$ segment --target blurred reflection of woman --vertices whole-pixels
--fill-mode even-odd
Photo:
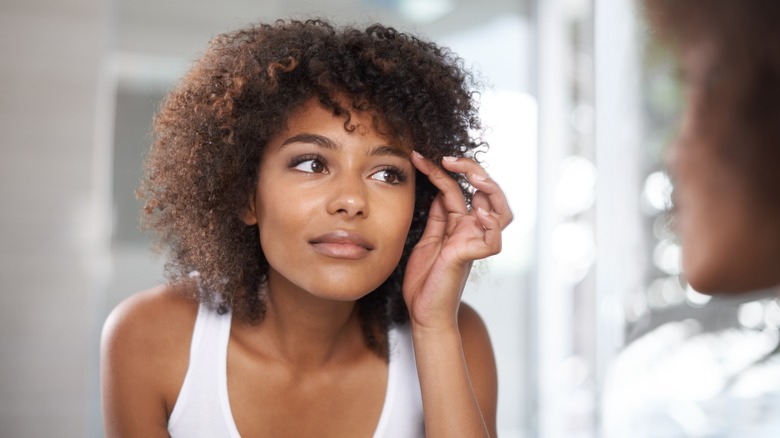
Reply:
[[[471,136],[480,129],[467,72],[448,50],[379,25],[363,30],[335,27],[322,21],[280,22],[249,27],[217,37],[165,101],[155,120],[155,138],[140,191],[145,203],[144,220],[168,251],[171,283],[133,296],[114,309],[104,328],[101,362],[105,428],[110,437],[372,437],[474,437],[495,435],[497,383],[493,353],[483,321],[460,298],[472,261],[500,252],[502,230],[512,219],[502,190],[471,157],[482,143]]]
[[[714,293],[736,293],[780,285],[780,50],[780,3],[770,0],[647,0],[647,6],[657,29],[678,51],[687,92],[685,112],[677,140],[670,149],[670,168],[675,184],[675,216],[684,251],[683,263],[688,280],[698,291]]]
[[[686,91],[685,110],[676,140],[669,148],[669,165],[674,184],[675,225],[683,247],[683,265],[686,279],[698,291],[711,294],[740,294],[761,289],[774,290],[765,301],[756,327],[737,327],[708,333],[694,320],[665,324],[627,347],[616,362],[608,390],[605,427],[608,436],[661,437],[776,437],[780,428],[780,310],[776,298],[780,285],[780,49],[780,2],[772,0],[644,0],[653,27],[675,50],[681,64]]]

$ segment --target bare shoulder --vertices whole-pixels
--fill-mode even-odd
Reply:
[[[496,435],[497,394],[498,388],[496,364],[492,345],[486,325],[475,309],[465,303],[461,303],[458,316],[459,329],[464,353],[471,382],[486,424],[492,437]]]
[[[497,386],[496,377],[497,373],[493,348],[486,325],[475,309],[465,303],[461,303],[458,316],[459,330],[465,358],[467,363],[472,381],[476,380],[487,389]]]
[[[165,432],[168,418],[180,390],[189,361],[189,349],[198,306],[187,291],[186,286],[163,285],[133,295],[122,302],[111,312],[104,324],[101,341],[101,380],[107,436],[141,436],[156,436]]]
[[[154,288],[134,294],[123,301],[109,314],[103,328],[101,344],[102,355],[110,355],[122,359],[124,364],[138,361],[138,367],[164,365],[171,365],[160,363],[178,359],[183,352],[186,360],[198,306],[185,286],[175,285],[161,285]]]
[[[197,314],[197,304],[188,291],[186,286],[165,284],[151,289],[139,292],[127,298],[114,308],[107,318],[103,330],[103,340],[110,339],[117,336],[122,337],[129,335],[134,338],[140,335],[149,334],[157,337],[161,335],[161,330],[169,331],[183,325],[191,327]]]
[[[109,314],[103,327],[102,340],[102,348],[120,347],[124,349],[132,349],[134,353],[163,354],[167,351],[175,352],[183,341],[188,350],[192,330],[197,313],[197,304],[187,291],[185,286],[161,285],[154,288],[134,294],[123,301]]]
[[[461,303],[458,315],[458,322],[462,340],[464,344],[469,343],[485,344],[490,345],[489,335],[484,321],[475,309],[466,303]]]

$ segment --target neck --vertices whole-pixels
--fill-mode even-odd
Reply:
[[[347,359],[365,348],[355,301],[336,301],[319,298],[301,289],[277,275],[269,275],[266,298],[266,314],[260,328],[265,332],[270,354],[294,366],[303,368],[320,367],[336,361]]]

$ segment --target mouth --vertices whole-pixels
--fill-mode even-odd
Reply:
[[[334,231],[319,236],[309,241],[315,251],[328,257],[342,259],[356,260],[366,257],[374,248],[372,244],[359,234],[346,231]]]

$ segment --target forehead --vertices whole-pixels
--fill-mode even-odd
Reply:
[[[336,136],[344,134],[378,137],[382,142],[388,146],[410,153],[413,147],[408,135],[396,132],[388,125],[385,119],[379,111],[373,108],[363,109],[355,109],[352,100],[342,97],[334,100],[338,106],[338,112],[332,108],[327,107],[316,98],[311,98],[291,111],[285,123],[276,138],[292,135],[302,132],[320,133],[329,132]]]

